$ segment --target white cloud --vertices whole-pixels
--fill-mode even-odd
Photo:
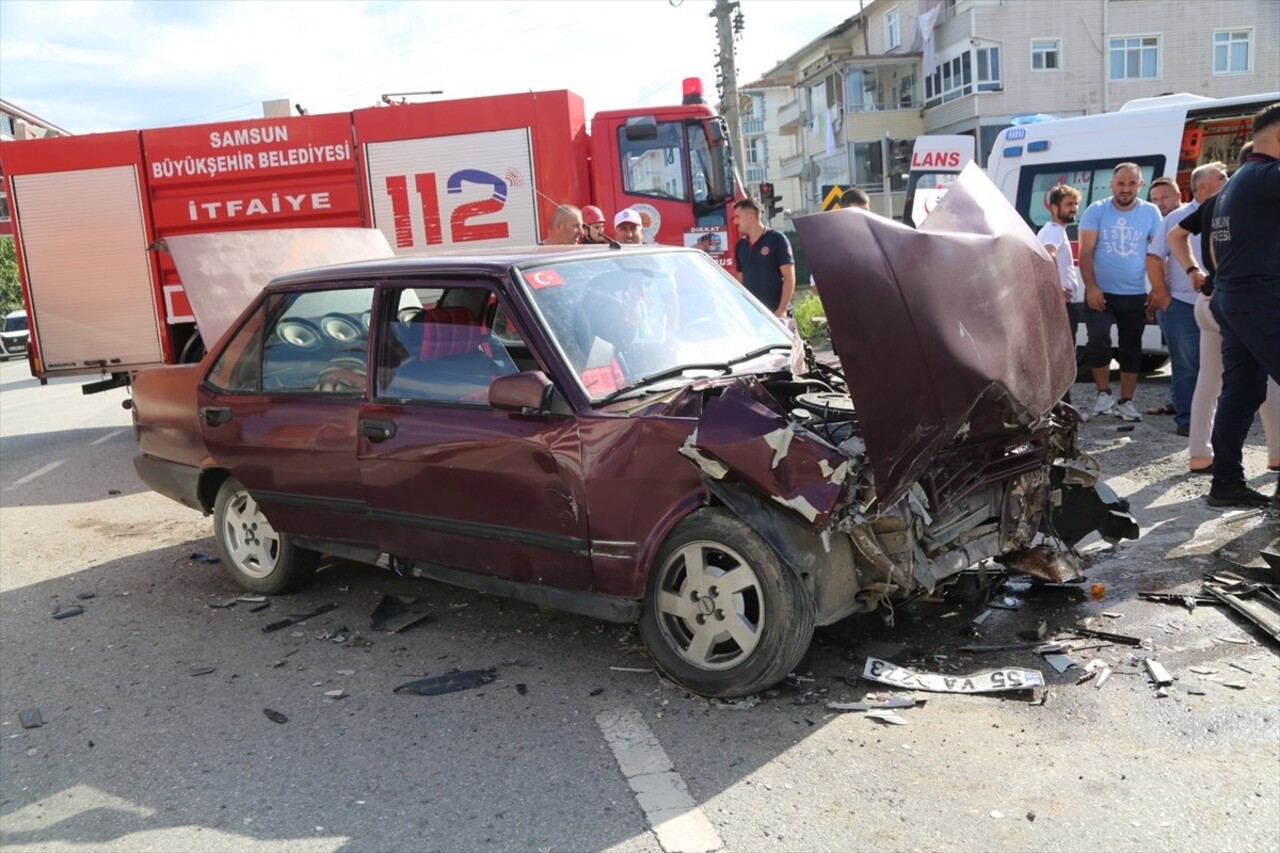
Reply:
[[[0,6],[0,96],[77,133],[260,117],[262,100],[285,97],[315,113],[344,111],[370,105],[383,93],[439,89],[449,98],[566,88],[583,96],[588,112],[678,102],[683,77],[703,77],[709,101],[715,101],[714,61],[717,45],[712,0],[684,0],[676,7],[663,0],[544,0],[461,2],[59,2],[4,1]],[[856,12],[858,0],[741,0],[746,26],[737,48],[738,75],[741,82],[753,80],[796,49]]]

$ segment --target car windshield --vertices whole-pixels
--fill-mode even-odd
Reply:
[[[14,316],[9,316],[4,319],[3,332],[9,332],[24,331],[28,329],[28,320],[26,314],[22,314]]]
[[[723,374],[756,355],[789,348],[792,340],[784,327],[702,251],[649,253],[626,251],[528,266],[520,270],[535,305],[554,342],[593,400],[603,400],[628,389],[661,388],[694,376]]]

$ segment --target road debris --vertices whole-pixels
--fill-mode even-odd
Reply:
[[[480,687],[493,681],[496,677],[496,669],[485,669],[455,672],[405,683],[395,687],[393,693],[412,693],[425,696],[435,696]]]
[[[1046,621],[1041,620],[1035,629],[1019,630],[1018,636],[1027,640],[1034,640],[1038,641],[1043,640],[1047,633],[1048,627]]]
[[[1011,596],[1006,596],[1000,599],[988,602],[988,606],[993,608],[1007,610],[1016,610],[1020,608],[1022,604],[1020,600]]]
[[[90,600],[96,597],[95,593],[90,591],[86,591],[77,594],[77,599],[82,600]]]
[[[1079,666],[1078,661],[1068,655],[1056,653],[1047,653],[1042,656],[1058,673],[1064,673],[1067,669]]]
[[[334,700],[339,700],[344,698],[348,695],[345,690],[340,688],[325,691],[323,695],[328,698]]]
[[[193,677],[212,673],[216,671],[216,667],[208,665],[203,665],[198,664],[189,666],[189,675]]]
[[[36,708],[18,710],[18,718],[22,728],[27,729],[42,727],[44,723],[41,712]]]
[[[1142,639],[1137,637],[1110,632],[1097,630],[1078,626],[1069,629],[1071,633],[1084,637],[1106,640],[1115,643],[1137,647],[1142,645]]]
[[[597,687],[590,691],[588,695],[592,697],[601,695],[604,691],[604,687]]]
[[[866,718],[874,720],[890,725],[907,725],[908,721],[899,715],[889,710],[872,710],[865,713]]]
[[[429,608],[424,604],[420,604],[417,598],[386,594],[382,598],[370,617],[370,630],[398,633],[428,618],[430,614]]]
[[[977,693],[1024,690],[1045,685],[1043,676],[1039,671],[1017,668],[1005,668],[958,676],[911,670],[874,657],[867,657],[862,675],[863,679],[909,688],[924,690],[930,692]]]
[[[206,602],[208,607],[216,609],[227,609],[235,606],[238,601],[238,598],[224,598]]]
[[[753,694],[748,696],[730,700],[718,699],[709,700],[712,707],[735,710],[748,710],[755,707],[760,704],[760,700],[758,696]]]
[[[216,555],[211,555],[203,552],[198,551],[191,553],[189,559],[196,562],[211,564],[220,563],[220,557]]]
[[[328,603],[317,608],[309,613],[289,616],[281,620],[263,626],[262,631],[268,633],[280,630],[287,627],[307,621],[307,620],[331,611],[337,609],[338,605],[335,603]]]
[[[956,651],[971,653],[988,653],[1010,651],[1015,651],[1035,649],[1040,646],[1040,642],[1025,642],[1000,643],[992,644],[971,644],[959,647]]]
[[[278,724],[283,724],[288,722],[288,717],[284,714],[278,711],[268,708],[264,708],[263,711],[264,715],[270,720]]]
[[[1268,634],[1273,640],[1280,641],[1280,589],[1268,584],[1241,581],[1228,584],[1206,583],[1203,588],[1204,592],[1252,622]]]
[[[1251,644],[1252,641],[1246,638],[1236,637],[1217,636],[1216,639],[1222,642],[1226,642],[1232,644],[1247,645]]]
[[[990,609],[985,609],[982,613],[972,619],[971,624],[976,626],[980,625],[990,617],[993,611]]]
[[[80,615],[84,613],[84,608],[78,605],[66,607],[61,607],[52,614],[52,618],[56,620],[64,619]]]
[[[631,667],[611,666],[608,668],[612,671],[620,672],[643,673],[651,673],[655,671],[652,668],[638,667]]]
[[[893,695],[883,699],[873,699],[869,695],[860,701],[846,702],[828,702],[825,707],[829,710],[848,712],[865,712],[869,711],[902,709],[922,706],[926,703],[926,699],[907,696],[899,696]]]
[[[1145,658],[1144,664],[1151,678],[1152,682],[1159,686],[1172,685],[1173,679],[1163,665],[1151,658]]]

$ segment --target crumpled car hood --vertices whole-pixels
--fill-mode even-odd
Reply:
[[[877,498],[886,504],[896,501],[924,471],[933,455],[960,435],[992,435],[1016,427],[1023,428],[1043,418],[1073,383],[1076,370],[1074,349],[1053,262],[1019,215],[975,164],[969,165],[919,230],[861,210],[849,209],[798,217],[797,232],[819,289],[834,345],[846,376],[873,472]]]
[[[376,228],[303,228],[230,231],[165,237],[165,243],[177,269],[201,335],[207,347],[211,347],[273,277],[284,273],[345,262],[390,258],[393,253],[382,232]]]

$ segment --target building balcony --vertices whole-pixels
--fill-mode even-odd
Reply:
[[[766,132],[763,118],[748,118],[740,121],[742,136],[751,136],[762,135]]]
[[[793,129],[800,124],[801,111],[799,99],[789,102],[777,110],[779,130],[784,130]]]
[[[789,157],[781,158],[779,173],[781,178],[783,179],[800,177],[806,160],[804,154],[799,154]]]

